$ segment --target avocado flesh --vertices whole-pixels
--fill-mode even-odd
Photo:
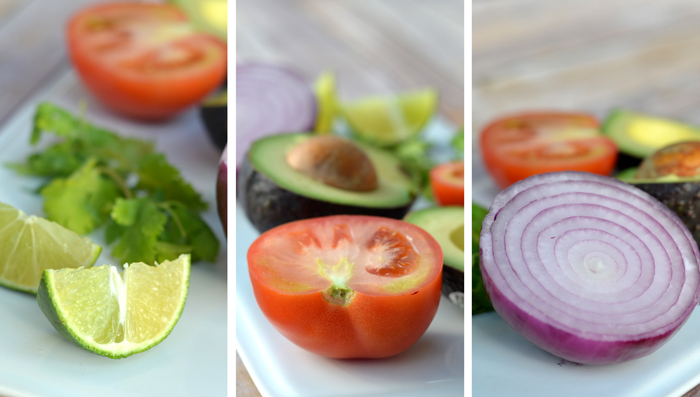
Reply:
[[[464,308],[464,300],[464,208],[456,206],[442,206],[429,208],[412,212],[406,216],[404,220],[422,228],[435,238],[443,252],[443,283],[442,292],[454,303]],[[457,240],[461,234],[461,241]]]
[[[358,192],[340,189],[320,182],[292,168],[286,161],[286,153],[298,144],[312,137],[312,134],[283,134],[264,138],[253,143],[248,155],[251,165],[282,188],[306,197],[338,204],[375,208],[387,208],[403,206],[412,203],[416,196],[416,188],[408,175],[402,171],[399,160],[391,154],[368,145],[355,142],[367,155],[374,166],[377,177],[378,188],[369,192]]]
[[[463,241],[461,249],[453,240],[451,234],[461,228],[463,237],[464,217],[464,208],[456,206],[445,206],[441,207],[434,207],[412,212],[404,219],[408,222],[417,225],[426,231],[435,238],[442,248],[444,264],[460,271],[464,273],[464,258]]]
[[[302,219],[339,214],[380,216],[401,220],[409,210],[416,196],[416,187],[408,176],[401,171],[399,160],[389,153],[363,144],[357,144],[363,149],[374,165],[377,176],[378,189],[368,192],[352,192],[326,185],[290,167],[286,161],[286,153],[297,144],[315,135],[312,134],[283,134],[264,138],[253,143],[241,166],[238,185],[239,200],[252,224],[261,232],[285,223]]]
[[[635,112],[623,110],[615,110],[608,117],[602,127],[603,133],[614,141],[622,154],[641,159],[651,155],[657,150],[676,142],[689,141],[700,141],[700,128],[670,120],[651,116]],[[625,164],[624,167],[631,166],[635,164]]]

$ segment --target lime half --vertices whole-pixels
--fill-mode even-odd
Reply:
[[[418,134],[435,113],[438,101],[438,94],[433,88],[389,97],[373,97],[350,103],[344,104],[342,110],[345,117],[357,136],[361,139],[379,146],[391,146]]]
[[[116,359],[142,352],[158,344],[168,336],[180,317],[187,297],[190,273],[190,256],[186,254],[173,261],[168,261],[152,266],[141,263],[126,265],[123,274],[118,273],[114,266],[101,266],[88,269],[72,269],[46,270],[43,274],[38,293],[38,303],[45,315],[56,329],[67,339],[78,346],[101,355]]]
[[[92,266],[100,254],[102,249],[88,238],[80,236],[74,232],[58,224],[36,216],[28,216],[22,211],[0,202],[0,284],[7,287],[36,294],[42,272],[46,269],[88,267]]]

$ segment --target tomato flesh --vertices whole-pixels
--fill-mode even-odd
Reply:
[[[441,206],[455,205],[460,206],[464,206],[464,161],[457,161],[459,162],[444,163],[433,168],[430,173],[430,181],[433,195],[437,204]]]
[[[496,120],[482,131],[480,143],[485,166],[498,185],[503,188],[530,176],[542,173],[568,170],[583,171],[604,175],[610,175],[614,168],[618,151],[614,142],[600,133],[597,120],[587,114],[550,112],[518,115]]]
[[[116,3],[96,6],[84,10],[73,17],[67,28],[69,52],[74,65],[84,83],[93,94],[111,109],[131,117],[155,120],[171,117],[199,101],[223,82],[226,74],[226,44],[213,36],[195,32],[187,22],[184,14],[175,7],[163,4],[131,3]]]
[[[279,226],[264,233],[251,246],[247,254],[250,277],[256,299],[264,315],[279,332],[300,347],[323,356],[337,358],[376,358],[392,356],[405,350],[416,342],[427,329],[435,315],[440,299],[442,276],[442,252],[437,242],[424,230],[402,221],[377,217],[339,215],[298,221]]]

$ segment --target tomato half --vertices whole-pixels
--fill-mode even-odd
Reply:
[[[68,46],[71,59],[85,85],[103,103],[115,111],[134,118],[154,120],[171,117],[199,101],[223,82],[226,74],[226,44],[213,36],[195,32],[183,13],[175,7],[166,4],[138,3],[116,3],[94,6],[81,11],[71,19],[67,28]]]
[[[461,161],[447,163],[441,164],[433,168],[430,173],[430,179],[431,187],[435,201],[438,205],[443,206],[451,205],[464,206],[464,162]]]
[[[583,171],[604,175],[611,175],[617,158],[618,150],[614,142],[601,134],[597,120],[587,114],[550,112],[517,115],[497,120],[486,127],[481,134],[480,144],[485,165],[490,174],[501,188],[505,188],[513,183],[536,174],[566,170]]]
[[[271,324],[290,341],[311,352],[330,358],[379,358],[393,356],[409,348],[424,334],[436,314],[441,291],[443,254],[438,243],[425,230],[406,222],[381,217],[338,215],[291,222],[266,231],[250,247],[247,255],[250,278],[258,305]]]

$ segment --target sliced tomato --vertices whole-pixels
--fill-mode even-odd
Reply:
[[[439,244],[424,230],[406,222],[381,217],[338,215],[291,222],[266,231],[251,246],[247,254],[249,273],[257,303],[265,316],[277,330],[295,344],[314,353],[331,358],[381,358],[395,355],[409,348],[423,335],[434,318],[440,300],[443,256]]]
[[[583,171],[604,175],[611,175],[617,158],[618,150],[614,142],[601,134],[597,120],[588,114],[547,112],[516,115],[500,119],[487,126],[481,134],[480,144],[483,158],[486,168],[501,188],[507,187],[513,183],[536,174],[566,170]]]
[[[433,168],[430,173],[430,181],[433,194],[435,200],[438,205],[443,206],[451,205],[464,206],[464,162],[461,161],[447,163],[441,164]]]
[[[196,32],[186,19],[185,14],[175,7],[164,4],[142,3],[115,3],[89,7],[73,17],[67,27],[68,47],[71,59],[81,78],[90,91],[108,107],[127,116],[143,119],[161,119],[173,116],[199,101],[222,83],[226,74],[226,44],[213,36]]]

